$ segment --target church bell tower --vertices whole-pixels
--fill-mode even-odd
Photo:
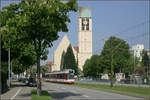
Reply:
[[[92,55],[92,19],[91,12],[91,8],[87,7],[79,7],[79,11],[78,22],[78,43],[79,47],[78,60],[78,65],[81,70],[83,70],[83,66],[86,60],[87,60],[88,58],[89,60]]]

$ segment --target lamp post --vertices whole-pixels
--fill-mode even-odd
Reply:
[[[8,55],[8,85],[10,88],[10,48],[9,46]],[[9,43],[10,45],[10,41],[9,39]]]

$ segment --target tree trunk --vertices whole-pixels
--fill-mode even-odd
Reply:
[[[38,54],[37,59],[37,95],[40,96],[41,94],[41,87],[40,74],[40,56]]]

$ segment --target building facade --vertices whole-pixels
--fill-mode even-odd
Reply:
[[[135,44],[137,45],[133,45],[131,49],[131,51],[133,55],[134,56],[138,58],[139,58],[140,61],[142,61],[142,54],[141,56],[143,49],[144,51],[144,45],[142,44]]]
[[[62,54],[64,51],[65,53],[67,49],[71,43],[70,42],[67,36],[68,35],[64,35],[64,36],[57,48],[54,52],[53,62],[52,69],[51,68],[52,72],[55,71],[60,71],[60,69]],[[72,47],[73,52],[76,60],[77,60],[77,50],[78,52],[77,47]]]

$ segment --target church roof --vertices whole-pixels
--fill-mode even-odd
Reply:
[[[89,7],[79,7],[79,17],[92,17],[91,12],[91,8]]]
[[[57,52],[61,52],[59,51],[64,49],[62,48],[67,48],[69,44],[71,44],[66,34],[64,36],[57,47],[58,48],[54,51]]]
[[[76,52],[77,52],[78,54],[79,50],[78,46],[75,46],[73,47]]]
[[[46,64],[48,66],[52,65],[52,62],[51,61],[47,61]]]

